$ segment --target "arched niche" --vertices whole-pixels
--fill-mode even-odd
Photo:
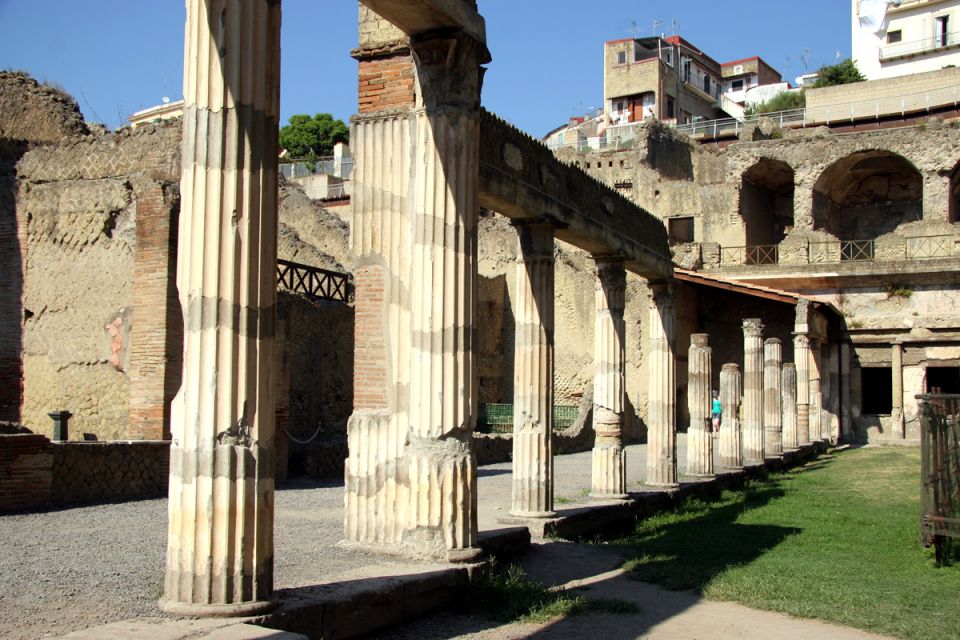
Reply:
[[[884,150],[869,150],[854,153],[831,164],[821,175],[814,186],[813,197],[814,228],[826,231],[840,240],[871,240],[895,230],[899,225],[922,219],[923,211],[922,199],[923,177],[912,163],[898,154]]]

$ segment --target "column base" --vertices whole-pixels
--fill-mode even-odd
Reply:
[[[593,500],[625,500],[629,498],[629,495],[625,493],[612,493],[608,494],[602,493],[597,493],[591,492],[588,497]]]
[[[508,513],[510,517],[524,519],[536,519],[551,518],[557,515],[555,511],[533,511],[511,510]]]
[[[687,476],[701,480],[713,479],[717,477],[715,473],[704,474],[706,473],[688,473]]]
[[[645,482],[644,485],[650,487],[657,489],[676,489],[680,487],[680,482],[664,483],[657,483]]]
[[[231,604],[205,604],[183,603],[161,598],[158,603],[159,608],[164,612],[174,615],[197,618],[220,617],[226,618],[231,617],[246,617],[265,613],[275,608],[279,603],[273,600],[248,602]]]

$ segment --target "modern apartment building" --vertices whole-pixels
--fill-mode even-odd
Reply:
[[[721,72],[723,80],[722,93],[732,101],[742,105],[747,101],[747,92],[758,86],[774,85],[782,82],[781,74],[758,56],[728,62],[721,65]]]
[[[852,0],[852,55],[862,73],[870,80],[895,77],[942,69],[951,66],[960,66],[960,0]]]
[[[722,76],[720,64],[680,36],[633,38],[611,41],[605,43],[604,70],[604,110],[614,125],[638,122],[648,117],[679,124],[684,124],[699,119],[712,119],[723,115],[721,108]]]

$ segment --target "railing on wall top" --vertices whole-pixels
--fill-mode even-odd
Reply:
[[[296,293],[304,294],[310,298],[345,302],[349,301],[351,275],[285,260],[278,260],[277,273],[278,287]]]

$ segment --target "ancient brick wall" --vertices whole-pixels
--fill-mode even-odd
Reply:
[[[23,279],[23,268],[20,246],[19,227],[15,210],[16,192],[15,166],[28,146],[25,142],[0,139],[0,420],[19,422],[22,385],[21,348],[22,344],[21,326],[23,317],[21,302]]]
[[[41,435],[33,434],[16,434],[14,435],[0,435],[0,512],[34,507],[48,503],[51,497],[53,458],[52,446],[49,440]]]
[[[158,185],[145,189],[138,199],[136,211],[136,239],[133,274],[133,304],[134,312],[130,350],[130,371],[129,438],[136,440],[161,440],[170,438],[170,403],[180,386],[182,371],[183,322],[176,288],[178,185]]]

